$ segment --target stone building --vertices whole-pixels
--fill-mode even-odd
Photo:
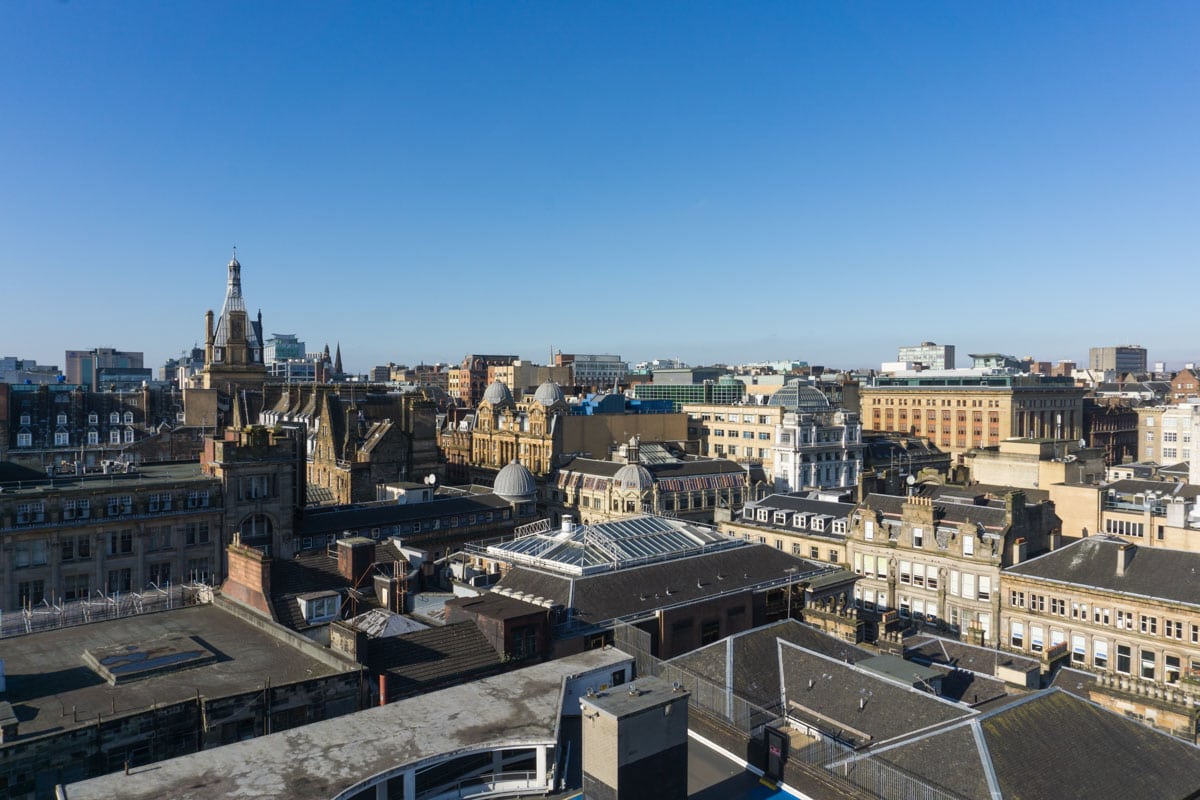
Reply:
[[[222,537],[226,516],[226,493],[221,480],[203,473],[195,463],[147,466],[127,472],[53,478],[4,486],[0,499],[0,610],[10,612],[41,605],[67,603],[141,591],[152,584],[158,586],[196,581],[212,582],[222,575]]]
[[[1060,523],[1049,500],[1027,503],[1028,491],[974,486],[964,490],[951,487],[924,487],[909,496],[870,494],[862,499],[852,517],[846,541],[855,572],[863,577],[855,587],[855,601],[864,612],[872,612],[882,629],[916,623],[931,624],[948,634],[993,648],[999,642],[1000,570],[1056,546]]]
[[[767,484],[761,471],[753,474],[742,466],[725,459],[712,459],[686,455],[654,443],[643,444],[635,437],[617,451],[611,461],[578,457],[570,459],[557,470],[546,491],[546,503],[554,520],[563,514],[570,514],[588,524],[643,514],[663,514],[711,524],[718,512],[734,513],[754,491],[766,492]]]
[[[1083,398],[1086,390],[1076,387],[1071,379],[1020,375],[1004,372],[971,370],[966,372],[918,373],[876,378],[873,384],[860,388],[863,427],[865,432],[893,432],[924,436],[956,456],[974,447],[993,446],[1008,437],[1078,439],[1082,436]]]
[[[372,386],[343,385],[266,386],[263,411],[259,418],[267,425],[302,426],[306,429],[310,501],[342,504],[374,501],[378,484],[400,481],[421,481],[431,474],[441,478],[444,472],[437,446],[436,405],[424,392],[396,393]]]
[[[856,506],[849,502],[785,494],[772,494],[764,498],[748,501],[737,515],[719,524],[719,529],[724,533],[786,551],[798,557],[844,565],[850,564],[847,554],[847,534],[850,517]]]
[[[568,402],[561,388],[552,382],[544,382],[531,397],[517,401],[504,383],[496,381],[489,386],[474,412],[447,415],[439,432],[439,442],[450,476],[457,480],[486,483],[504,466],[516,458],[543,481],[565,459],[575,456],[605,457],[611,448],[633,436],[656,441],[684,441],[687,437],[687,420],[684,414],[666,413],[666,405],[627,399],[620,395],[591,395],[581,401]]]
[[[0,457],[36,469],[56,472],[99,469],[105,461],[139,462],[183,458],[199,453],[198,431],[189,433],[182,424],[183,396],[174,386],[146,386],[130,391],[91,391],[80,385],[62,384],[36,385],[0,385]]]
[[[297,511],[304,507],[306,495],[306,479],[304,441],[298,430],[273,429],[260,426],[252,426],[236,430],[226,430],[223,440],[215,437],[206,440],[200,469],[220,482],[223,490],[224,508],[220,541],[228,543],[238,540],[242,545],[287,558],[296,551],[295,522]]]
[[[1056,551],[1007,568],[1002,575],[1000,644],[1004,648],[1041,659],[1048,664],[1063,664],[1101,676],[1089,687],[1092,700],[1118,712],[1137,717],[1190,741],[1197,741],[1200,700],[1200,587],[1196,580],[1200,553],[1151,548],[1123,537],[1101,535],[1077,541]]]

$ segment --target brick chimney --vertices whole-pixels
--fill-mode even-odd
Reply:
[[[227,548],[228,576],[221,587],[222,595],[251,608],[269,618],[275,619],[270,605],[271,589],[271,559],[258,549],[244,546],[236,539]]]
[[[339,540],[337,544],[339,574],[350,582],[352,586],[359,586],[362,579],[375,561],[375,542],[369,538],[361,537],[351,537]]]

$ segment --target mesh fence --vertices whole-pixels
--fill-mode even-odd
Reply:
[[[669,682],[677,682],[690,692],[689,711],[697,711],[751,738],[763,737],[763,727],[767,725],[786,727],[786,716],[781,705],[764,707],[748,702],[726,687],[707,680],[676,665],[664,662],[651,654],[652,638],[649,633],[630,625],[621,625],[614,630],[614,646],[634,656],[638,675],[653,675]],[[858,753],[852,748],[833,739],[823,737],[791,750],[787,760],[822,770],[826,777],[882,800],[961,800],[960,796],[930,785],[919,778],[876,757]]]

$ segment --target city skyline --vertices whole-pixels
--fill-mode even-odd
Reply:
[[[1200,133],[1194,41],[1200,10],[1186,4],[838,6],[573,4],[566,6],[89,5],[9,5],[0,10],[0,146],[11,155],[0,190],[0,230],[11,276],[29,290],[7,308],[1,353],[59,364],[66,349],[101,346],[144,351],[151,366],[201,341],[205,309],[219,310],[230,247],[238,245],[251,313],[262,308],[267,331],[296,333],[314,349],[340,341],[347,367],[356,373],[389,361],[453,361],[481,348],[544,360],[551,349],[731,363],[792,358],[847,367],[877,367],[901,345],[929,341],[1084,364],[1089,347],[1134,342],[1173,366],[1198,358],[1171,314],[1110,313],[1112,290],[1182,284],[1200,253],[1191,229],[1200,207],[1193,143]]]

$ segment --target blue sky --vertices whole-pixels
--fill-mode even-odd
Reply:
[[[1154,360],[1200,360],[1190,308],[1200,251],[1200,5],[1193,3],[593,3],[73,2],[0,3],[0,241],[6,286],[0,352],[61,364],[64,349],[102,345],[144,351],[153,365],[201,339],[204,309],[220,307],[230,247],[238,245],[248,305],[262,308],[267,330],[297,333],[314,349],[340,340],[348,366],[458,359],[466,352],[514,352],[542,361],[550,348],[707,362],[794,358],[844,366],[873,366],[921,339],[1048,359],[1083,358],[1089,345],[1143,343]]]

